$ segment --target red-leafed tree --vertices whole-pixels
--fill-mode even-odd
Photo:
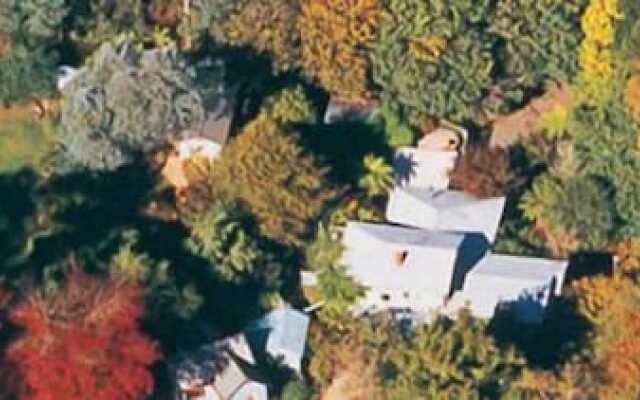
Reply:
[[[140,329],[138,321],[143,312],[140,289],[122,282],[97,278],[84,273],[80,267],[72,265],[67,276],[65,285],[53,294],[48,295],[36,290],[10,312],[10,318],[13,323],[24,329],[22,335],[7,348],[6,361],[15,368],[14,372],[19,376],[19,388],[15,389],[19,398],[39,400],[79,399],[112,400],[141,399],[151,392],[154,383],[149,368],[159,357],[157,347]]]

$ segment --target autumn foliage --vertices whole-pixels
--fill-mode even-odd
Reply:
[[[484,198],[504,195],[511,187],[515,181],[515,176],[511,169],[508,155],[503,149],[497,148],[476,148],[468,151],[461,157],[454,170],[451,177],[451,186],[456,189],[462,190],[481,198]]]
[[[350,100],[361,100],[369,96],[369,81],[368,77],[370,66],[364,48],[374,40],[381,12],[381,3],[377,0],[303,0],[301,16],[299,20],[302,48],[302,61],[304,69],[322,85],[328,92]]]
[[[144,312],[140,300],[141,293],[139,289],[113,280],[104,280],[87,275],[78,267],[73,267],[68,274],[65,286],[53,294],[34,291],[9,313],[11,321],[24,330],[21,336],[9,346],[6,352],[7,362],[14,366],[21,387],[13,388],[20,399],[40,400],[83,399],[105,400],[128,399],[140,399],[152,392],[153,378],[148,369],[159,357],[155,344],[141,332],[137,322]]]

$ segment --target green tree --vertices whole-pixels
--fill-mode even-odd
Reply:
[[[498,0],[489,20],[489,31],[498,36],[501,44],[498,50],[499,58],[504,61],[504,78],[517,80],[522,86],[538,87],[548,79],[569,81],[573,79],[578,70],[577,55],[583,35],[580,28],[580,17],[587,4],[587,0]]]
[[[208,94],[198,83],[198,71],[188,65],[175,50],[158,50],[139,54],[126,43],[119,48],[106,44],[101,47],[65,90],[61,118],[60,140],[70,158],[79,165],[97,170],[112,170],[131,161],[134,153],[151,151],[186,133],[191,128],[196,128],[204,121],[206,113],[205,102],[210,101]]]
[[[316,239],[308,248],[306,254],[306,266],[317,273],[318,281],[318,289],[322,306],[318,313],[318,318],[326,325],[332,327],[340,327],[348,314],[349,309],[358,299],[364,295],[364,288],[347,275],[344,267],[340,264],[343,248],[339,240],[332,236],[330,232],[321,225],[318,230]]]
[[[90,54],[104,43],[113,41],[119,36],[126,33],[141,39],[150,29],[146,22],[145,2],[141,0],[121,0],[117,1],[105,0],[82,0],[74,2],[70,36],[74,43],[83,54]]]
[[[492,40],[482,29],[490,9],[486,0],[476,1],[459,0],[455,1],[435,0],[392,0],[387,2],[381,20],[376,41],[371,54],[374,81],[383,89],[383,99],[402,106],[414,115],[440,117],[458,121],[471,118],[475,115],[480,101],[493,83],[493,57],[491,52]]]
[[[55,74],[59,56],[53,48],[63,40],[63,22],[69,11],[69,7],[65,0],[0,0],[0,37],[4,36],[7,43],[4,51],[0,51],[0,102],[10,102],[19,101],[30,98],[50,95],[55,87]]]
[[[171,264],[167,261],[160,261],[153,259],[149,254],[137,251],[139,236],[138,232],[132,230],[123,232],[123,242],[108,264],[109,272],[114,279],[128,282],[139,286],[144,289],[146,302],[149,315],[158,318],[169,315],[185,319],[193,317],[200,309],[203,304],[204,299],[192,282],[179,285]]]
[[[410,338],[399,340],[389,349],[382,362],[383,385],[386,399],[450,399],[454,398],[467,399],[499,398],[500,394],[506,391],[524,365],[524,360],[519,357],[513,348],[500,348],[486,332],[486,323],[473,318],[468,310],[462,310],[453,320],[439,316],[435,321],[418,328]]]
[[[268,253],[267,243],[252,231],[253,221],[238,205],[221,205],[214,206],[202,214],[193,216],[189,224],[191,237],[187,241],[187,246],[193,253],[203,257],[211,262],[212,268],[225,280],[230,282],[241,283],[253,280],[258,281],[270,276],[279,276],[282,266]]]
[[[552,252],[565,254],[569,251],[580,249],[585,250],[602,250],[609,244],[614,234],[616,218],[615,209],[611,199],[611,195],[601,183],[591,177],[583,176],[578,176],[562,181],[549,175],[545,175],[537,179],[531,190],[523,196],[520,206],[524,213],[525,217],[537,224],[539,232],[545,235]]]

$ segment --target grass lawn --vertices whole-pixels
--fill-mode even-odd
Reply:
[[[31,116],[22,116],[14,120],[4,119],[0,125],[0,174],[12,172],[24,168],[32,168],[37,171],[41,169],[43,160],[52,150],[55,144],[55,125],[52,121],[47,119],[41,120]]]

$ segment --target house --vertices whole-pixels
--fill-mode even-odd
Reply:
[[[387,208],[386,216],[389,221],[398,224],[424,229],[482,235],[486,240],[487,244],[493,243],[500,223],[505,203],[505,197],[479,199],[460,191],[446,190],[435,191],[429,188],[412,186],[406,187],[397,187],[391,192]]]
[[[548,302],[558,293],[564,281],[568,263],[564,261],[535,259],[491,254],[490,249],[496,237],[505,204],[505,197],[480,199],[460,191],[448,190],[449,180],[448,174],[458,155],[457,151],[434,151],[415,148],[401,148],[396,155],[395,167],[398,178],[389,198],[386,213],[387,222],[377,224],[349,221],[343,233],[344,252],[342,261],[348,275],[367,289],[365,295],[354,308],[354,313],[375,312],[384,310],[416,320],[425,320],[435,313],[452,313],[467,305],[476,317],[491,318],[500,307],[508,304],[518,320],[530,323],[541,322]]]
[[[357,307],[357,312],[376,311],[387,309],[412,309],[419,313],[426,313],[435,308],[442,306],[455,285],[454,278],[456,269],[466,269],[469,261],[459,257],[462,248],[465,244],[465,236],[461,234],[430,231],[386,224],[377,224],[357,222],[348,222],[343,237],[345,248],[342,262],[346,267],[346,273],[368,289],[365,298],[361,300]]]
[[[481,260],[467,275],[463,284],[463,290],[455,293],[447,306],[449,313],[454,312],[463,307],[468,306],[473,315],[483,318],[492,318],[501,305],[507,307],[512,311],[515,318],[523,323],[537,323],[542,322],[546,308],[552,298],[560,295],[568,265],[568,261],[541,259],[525,257],[490,254]]]
[[[252,352],[244,334],[240,334],[213,343],[204,345],[192,352],[180,355],[174,362],[170,363],[169,370],[171,382],[175,385],[175,400],[268,400],[267,387],[258,377]]]
[[[261,353],[281,362],[285,366],[300,374],[301,366],[305,348],[308,326],[310,320],[309,316],[288,306],[284,306],[270,312],[262,318],[251,323],[245,330],[246,337],[256,354]]]

